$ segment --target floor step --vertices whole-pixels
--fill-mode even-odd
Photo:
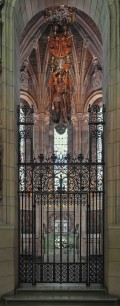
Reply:
[[[22,287],[17,289],[15,294],[8,294],[2,298],[3,305],[18,306],[28,306],[26,305],[33,306],[62,306],[68,305],[71,306],[79,306],[77,305],[84,306],[94,306],[92,305],[99,306],[117,306],[118,304],[118,299],[107,295],[105,289],[101,289],[87,288],[81,288],[78,286],[58,286],[54,285],[56,286],[41,286],[31,287],[25,288],[27,287]]]
[[[107,291],[103,288],[99,288],[95,289],[94,287],[87,287],[89,288],[78,286],[70,285],[66,286],[65,284],[63,285],[49,285],[49,286],[44,284],[44,285],[27,287],[20,287],[16,289],[16,294],[19,295],[29,294],[31,296],[38,296],[41,294],[46,295],[46,293],[53,296],[53,295],[66,296],[77,296],[79,295],[86,296],[86,294],[88,294],[92,296],[97,294],[102,295],[104,295],[106,292]]]

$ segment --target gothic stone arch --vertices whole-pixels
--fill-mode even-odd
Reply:
[[[17,253],[17,239],[18,235],[17,212],[17,158],[17,116],[16,107],[19,102],[19,80],[20,38],[26,24],[35,14],[44,9],[47,2],[43,0],[38,1],[22,0],[5,0],[5,4],[2,13],[3,28],[2,39],[2,72],[0,76],[1,98],[1,123],[2,135],[1,139],[2,153],[3,182],[2,201],[0,208],[0,237],[2,257],[0,272],[0,295],[14,289],[18,282]],[[120,148],[120,109],[119,94],[120,82],[119,75],[120,59],[119,55],[120,51],[120,35],[119,31],[120,13],[120,5],[119,0],[112,1],[110,0],[102,0],[80,1],[72,0],[70,1],[59,1],[60,4],[66,4],[74,6],[83,11],[87,14],[95,21],[101,32],[103,40],[103,65],[104,69],[103,90],[104,102],[107,108],[105,149],[106,159],[106,187],[105,210],[105,285],[111,294],[120,294],[120,239],[120,172],[119,166],[120,164],[120,156],[119,152]],[[49,6],[55,4],[55,1],[49,1]]]

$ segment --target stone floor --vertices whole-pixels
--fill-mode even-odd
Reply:
[[[119,298],[108,296],[105,290],[99,287],[94,287],[94,286],[87,288],[84,286],[75,285],[67,284],[61,284],[63,285],[57,284],[54,285],[50,284],[42,284],[44,285],[39,285],[35,287],[29,286],[22,286],[17,289],[15,294],[9,294],[3,297],[3,301],[0,304],[0,306],[8,305],[11,306],[62,306],[60,305],[65,306],[65,305],[72,306],[79,306],[77,305],[84,306],[115,306],[120,305],[118,299]]]

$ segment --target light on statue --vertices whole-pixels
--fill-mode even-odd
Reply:
[[[50,65],[51,69],[48,79],[49,104],[49,108],[51,121],[56,127],[58,132],[63,133],[63,129],[65,132],[65,128],[71,121],[71,105],[73,90],[73,81],[71,71],[72,62],[70,59],[72,54],[72,50],[73,44],[72,36],[69,35],[68,30],[69,24],[74,20],[73,16],[75,13],[75,9],[65,6],[58,6],[54,8],[48,8],[45,13],[45,17],[52,26],[53,33],[48,39],[48,49],[51,56],[52,56]]]

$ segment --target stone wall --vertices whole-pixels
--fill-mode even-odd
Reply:
[[[105,285],[109,293],[113,294],[120,295],[120,228],[120,168],[120,103],[119,99],[120,89],[120,78],[119,74],[120,64],[120,35],[119,31],[120,15],[120,5],[119,0],[84,0],[80,1],[76,0],[66,0],[52,1],[36,0],[32,1],[28,0],[5,0],[5,5],[2,14],[3,26],[2,49],[2,77],[1,84],[2,98],[0,106],[2,124],[2,147],[3,157],[2,161],[3,181],[2,203],[0,206],[0,217],[2,225],[0,225],[0,266],[0,295],[14,289],[18,282],[18,265],[16,252],[17,248],[17,209],[18,207],[17,192],[17,116],[16,107],[19,102],[19,82],[20,40],[21,34],[28,21],[38,12],[45,9],[46,6],[61,4],[66,4],[74,6],[88,14],[97,24],[101,32],[103,40],[103,65],[104,69],[103,74],[103,90],[104,102],[106,105],[106,126],[105,149],[106,166],[105,177],[105,188],[106,192],[105,199]],[[10,262],[10,266],[8,263],[8,257],[5,257],[5,253],[8,254],[8,246],[11,250],[9,254]]]

